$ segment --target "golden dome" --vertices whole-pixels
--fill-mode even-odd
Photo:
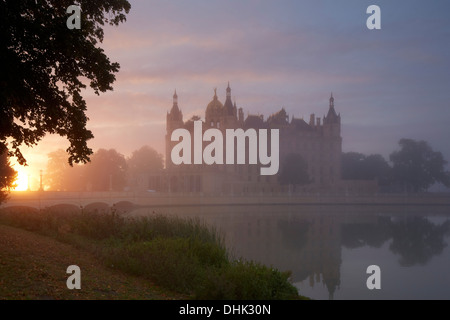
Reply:
[[[216,89],[215,88],[215,93],[213,99],[208,105],[206,109],[206,115],[208,118],[208,115],[216,115],[220,113],[222,113],[223,108],[223,104],[219,101],[216,93]]]

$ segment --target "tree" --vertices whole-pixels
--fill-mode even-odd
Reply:
[[[349,152],[345,153],[342,153],[342,158],[341,162],[342,170],[342,179],[347,180],[365,180],[366,178],[364,172],[363,166],[363,162],[365,159],[365,155],[361,153],[353,152]]]
[[[346,153],[342,153],[342,159],[341,163],[342,167],[342,179],[347,180],[377,180],[380,185],[386,185],[390,183],[391,168],[386,160],[381,155],[377,154],[369,155],[367,156],[361,153],[353,152],[348,152]]]
[[[403,187],[404,191],[411,192],[425,191],[434,183],[439,182],[450,188],[450,172],[444,170],[447,163],[441,152],[433,151],[427,142],[423,141],[417,141],[410,139],[401,139],[399,142],[401,149],[392,153],[389,158],[393,164],[393,177],[395,181]]]
[[[110,62],[103,49],[97,45],[103,41],[104,36],[103,25],[107,24],[116,26],[125,21],[130,8],[129,2],[125,0],[105,0],[101,1],[83,0],[62,1],[58,0],[0,0],[0,60],[2,64],[2,70],[0,74],[0,155],[8,149],[8,155],[17,157],[19,164],[25,164],[26,160],[19,149],[22,144],[29,146],[36,145],[47,133],[56,134],[67,138],[70,144],[67,150],[69,164],[89,162],[92,151],[87,145],[87,141],[94,136],[87,128],[86,103],[81,94],[86,85],[83,80],[87,81],[96,94],[112,89],[112,84],[119,69],[119,64]],[[73,4],[81,7],[81,29],[69,30],[66,23],[71,14],[66,14],[66,9]]]
[[[84,167],[78,165],[70,166],[67,160],[68,155],[66,151],[62,149],[59,149],[48,154],[48,159],[46,173],[45,177],[46,183],[49,187],[49,190],[58,191],[80,191],[84,189],[85,185],[83,179],[84,173],[83,175]]]
[[[311,182],[307,170],[307,164],[304,158],[299,154],[295,153],[291,153],[286,156],[283,162],[278,179],[281,185],[293,185],[295,191],[297,185],[303,185],[307,184]]]
[[[184,124],[186,129],[192,131],[194,130],[194,123],[195,121],[199,121],[201,120],[200,116],[196,115],[193,115],[190,119],[185,122],[185,124]]]
[[[163,159],[162,155],[152,148],[148,146],[144,146],[139,149],[133,152],[131,156],[127,161],[127,165],[128,171],[132,174],[151,173],[156,172],[163,169]]]
[[[85,171],[86,183],[90,185],[92,191],[121,191],[124,189],[126,182],[126,161],[125,157],[114,149],[107,150],[105,149],[100,149],[92,155],[91,163],[86,164]]]
[[[67,170],[70,166],[67,161],[67,153],[63,149],[59,149],[48,154],[48,159],[46,173],[45,177],[46,183],[49,187],[50,190],[59,191],[65,191],[65,185],[66,177]]]
[[[0,154],[0,204],[7,199],[7,193],[10,189],[15,187],[14,181],[17,179],[17,173],[11,166],[6,152]]]
[[[128,175],[131,186],[136,186],[140,177],[148,177],[148,173],[149,174],[155,173],[163,169],[163,159],[162,155],[152,148],[148,146],[143,146],[138,150],[134,151],[131,156],[127,161],[127,167]]]

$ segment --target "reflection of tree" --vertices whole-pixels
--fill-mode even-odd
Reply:
[[[342,245],[351,249],[365,246],[369,246],[378,248],[389,239],[392,239],[389,249],[395,254],[401,255],[399,262],[401,266],[412,266],[418,264],[423,265],[429,262],[433,256],[441,254],[443,250],[447,245],[444,240],[444,237],[450,234],[450,220],[440,225],[436,225],[423,217],[414,216],[402,220],[392,221],[387,217],[379,218],[376,224],[364,223],[358,223],[346,224],[342,226]]]
[[[346,224],[342,226],[342,245],[346,247],[351,249],[360,247],[365,246],[369,246],[378,248],[382,246],[384,242],[388,240],[391,236],[391,223],[389,217],[380,217],[376,224],[362,223],[358,223]]]
[[[424,265],[429,262],[434,255],[439,255],[447,245],[444,241],[444,237],[448,232],[450,228],[450,220],[440,225],[435,225],[425,218],[421,217],[411,217],[401,221],[394,223],[392,227],[393,241],[390,247],[391,251],[401,256],[399,262],[401,266],[412,266],[417,264]]]

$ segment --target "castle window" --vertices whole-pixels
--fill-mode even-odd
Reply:
[[[211,127],[214,127],[214,123],[215,122],[211,121]]]
[[[217,128],[220,128],[220,122],[217,122]]]

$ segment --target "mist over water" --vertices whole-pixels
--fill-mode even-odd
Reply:
[[[98,197],[84,199],[75,197],[34,199],[30,194],[30,199],[17,197],[5,205],[6,210],[10,205],[14,211],[28,206],[37,211],[46,208],[60,213],[96,210],[107,212],[114,210],[129,216],[160,214],[199,219],[219,231],[223,238],[232,258],[256,261],[279,270],[291,272],[291,281],[298,289],[300,294],[315,299],[450,299],[450,207],[444,199],[433,197],[428,205],[426,196],[417,204],[412,197],[408,205],[398,201],[394,204],[375,203],[365,204],[331,202],[321,203],[288,203],[268,204],[275,199],[266,199],[269,203],[263,204],[256,202],[229,204],[210,202],[202,203],[202,198],[188,204],[189,198],[181,199],[176,197],[162,198],[157,197],[137,198],[119,201],[113,197]],[[380,267],[381,289],[368,290],[367,285],[368,275],[367,268],[373,265]]]
[[[301,294],[316,299],[450,299],[450,251],[448,247],[450,232],[450,208],[443,206],[381,206],[343,205],[339,206],[319,205],[249,205],[247,206],[210,206],[168,207],[155,209],[157,213],[172,214],[189,217],[199,217],[209,224],[216,227],[223,233],[227,246],[236,258],[242,258],[259,262],[284,271],[288,270],[292,272],[292,281]],[[378,265],[381,270],[381,289],[369,290],[365,284],[369,275],[366,271],[369,265]],[[143,208],[132,212],[136,214],[152,213],[154,209]]]

